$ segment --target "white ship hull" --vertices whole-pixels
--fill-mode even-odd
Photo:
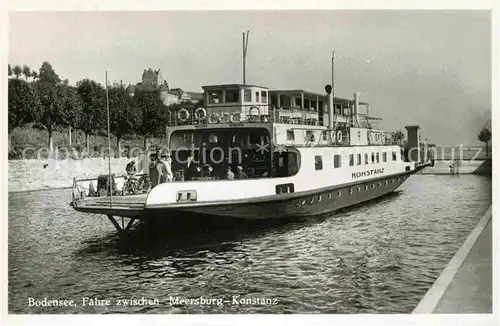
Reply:
[[[230,218],[260,219],[306,217],[331,212],[343,208],[355,205],[383,196],[396,190],[409,176],[411,172],[401,174],[342,185],[333,186],[301,193],[285,194],[256,198],[249,200],[236,200],[199,203],[165,205],[164,207],[148,208],[145,213],[149,215],[167,219],[171,215],[180,215],[184,213],[190,213],[217,216],[222,216]]]
[[[256,219],[281,218],[321,214],[364,202],[382,196],[395,190],[415,171],[415,164],[402,161],[399,156],[400,146],[381,146],[367,147],[333,147],[300,148],[302,160],[299,172],[294,176],[279,178],[261,178],[238,180],[194,181],[163,183],[152,189],[149,194],[114,197],[112,206],[108,197],[86,198],[73,203],[74,208],[79,211],[129,217],[146,220],[151,216],[167,219],[172,215],[182,213],[192,213],[233,218]],[[343,152],[345,157],[349,157],[349,153],[353,153],[355,161],[352,167],[348,161],[342,162],[342,167],[333,168],[333,156]],[[378,163],[371,163],[371,154],[376,153],[387,153],[386,162],[382,162],[381,154]],[[357,153],[364,157],[365,152],[369,154],[369,164],[357,164]],[[315,157],[319,155],[323,158],[321,169],[317,169]],[[181,199],[182,194],[188,193],[192,196],[189,200]],[[392,160],[392,152],[398,153],[396,160]]]

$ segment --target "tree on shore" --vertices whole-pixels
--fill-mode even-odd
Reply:
[[[60,78],[53,68],[50,63],[46,62],[43,62],[40,69],[39,68],[38,78],[40,82],[46,82],[52,84],[56,84],[60,82]]]
[[[51,157],[53,154],[53,133],[56,125],[66,125],[64,106],[65,106],[66,87],[60,83],[60,78],[52,67],[49,62],[43,62],[39,71],[39,80],[34,85],[37,94],[40,102],[40,112],[38,122],[47,130],[49,138],[48,143]]]
[[[9,146],[10,148],[10,136],[12,131],[17,127],[19,127],[35,121],[39,118],[39,111],[40,103],[37,95],[32,88],[26,81],[19,79],[8,79],[8,124]]]
[[[140,128],[142,121],[142,113],[134,104],[133,98],[129,96],[129,95],[125,88],[121,85],[117,85],[108,89],[110,117],[110,130],[115,134],[117,142],[118,157],[121,157],[121,141],[125,135],[132,134]]]
[[[35,82],[38,77],[38,72],[35,70],[34,69],[31,73],[31,77],[33,78],[33,82],[34,80]]]
[[[22,73],[22,69],[21,66],[17,65],[15,65],[12,71],[13,71],[13,73],[16,77],[16,79],[19,79],[19,77]]]
[[[399,129],[394,133],[394,138],[400,146],[401,144],[402,146],[402,141],[404,140],[405,136],[403,132]]]
[[[134,95],[134,100],[138,108],[142,114],[142,120],[138,130],[139,134],[144,137],[144,149],[148,149],[147,143],[149,138],[154,136],[157,133],[165,126],[165,122],[163,118],[166,114],[167,110],[160,97],[159,91],[149,91],[137,90]]]
[[[33,76],[32,75],[32,72],[30,67],[26,65],[23,65],[22,72],[25,77],[26,81],[28,81],[29,77]]]
[[[41,109],[39,123],[44,126],[48,133],[49,138],[48,143],[50,156],[52,156],[54,148],[53,143],[53,133],[56,125],[66,125],[64,114],[65,94],[64,87],[59,84],[52,84],[48,82],[43,82],[39,81],[35,85],[38,96],[40,100],[40,111]]]
[[[76,87],[66,86],[64,89],[64,97],[62,109],[62,113],[64,120],[65,125],[68,127],[68,135],[69,145],[72,146],[72,129],[76,129],[78,125],[82,115],[82,103],[77,91]]]
[[[85,146],[90,153],[90,147],[89,136],[93,131],[95,132],[103,128],[106,123],[106,105],[105,90],[101,85],[94,81],[87,79],[77,82],[77,91],[80,97],[82,103],[81,118],[79,120],[78,127],[85,132]]]
[[[485,127],[479,132],[478,136],[478,140],[485,143],[486,155],[488,158],[489,156],[489,142],[491,138],[491,131],[487,128]]]
[[[8,66],[8,75],[9,77],[12,76],[13,72],[12,73],[12,69],[9,63]]]

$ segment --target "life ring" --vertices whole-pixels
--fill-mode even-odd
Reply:
[[[342,142],[342,132],[340,131],[337,132],[337,136],[336,138],[338,143]]]
[[[256,116],[257,115],[259,118],[260,116],[260,110],[259,108],[254,106],[255,107],[251,107],[249,110],[249,115],[254,116],[252,115],[256,115],[252,113],[256,110],[257,112]]]
[[[199,108],[197,108],[194,114],[195,118],[199,120],[203,120],[207,117],[207,113],[205,109],[201,107]]]
[[[379,142],[380,140],[380,135],[378,132],[375,137],[376,137],[376,141]]]
[[[188,120],[190,115],[188,110],[184,108],[180,109],[182,110],[179,110],[177,115],[178,119],[182,122],[184,122]]]
[[[220,122],[220,117],[218,113],[214,112],[210,115],[210,122],[212,123],[216,123]]]
[[[231,115],[230,116],[230,122],[239,122],[241,119],[241,114],[239,113],[235,113]]]
[[[336,134],[335,130],[331,130],[330,135],[331,140],[332,142],[336,142]]]

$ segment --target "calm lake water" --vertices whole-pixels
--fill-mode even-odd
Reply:
[[[9,194],[9,312],[14,313],[376,313],[410,313],[472,230],[491,203],[491,178],[472,175],[449,176],[414,175],[395,193],[378,200],[325,216],[303,221],[282,221],[252,226],[245,224],[229,230],[205,230],[194,227],[183,234],[153,237],[138,231],[129,238],[119,239],[112,224],[103,216],[75,212],[68,206],[71,190],[52,190]],[[29,307],[29,299],[74,299],[77,307]],[[210,298],[228,300],[221,305],[171,305],[170,297],[183,299]],[[148,305],[116,306],[117,299],[143,298],[159,300]],[[82,306],[82,297],[94,297],[111,300],[112,306]],[[274,304],[234,304],[232,298],[237,295],[246,299],[275,299]]]

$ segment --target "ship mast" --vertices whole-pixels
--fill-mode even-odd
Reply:
[[[245,38],[245,34],[243,31],[243,84],[246,85],[246,55],[248,46],[248,42],[249,32],[247,29],[246,36]]]
[[[335,73],[334,66],[334,59],[335,51],[332,51],[332,96],[336,96],[333,94],[335,94],[335,90],[334,77],[334,71]]]
[[[106,97],[107,119],[107,123],[108,145],[108,167],[109,173],[108,180],[109,184],[110,202],[110,207],[112,207],[112,193],[113,187],[112,189],[111,168],[111,151],[110,130],[110,121],[109,106],[108,85],[107,71],[105,73],[106,93]]]

